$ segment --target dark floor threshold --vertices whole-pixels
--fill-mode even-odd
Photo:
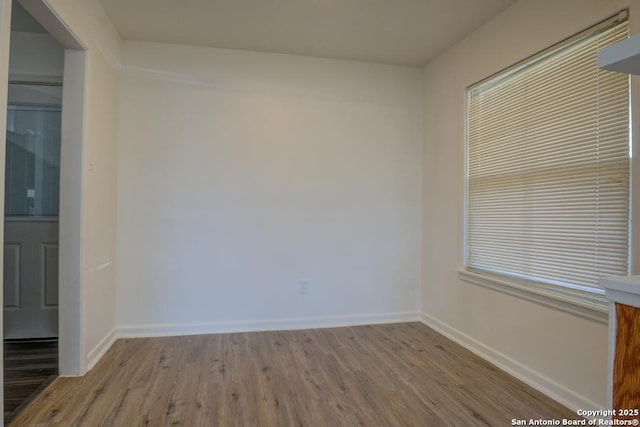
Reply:
[[[13,420],[18,415],[46,389],[58,376],[56,375],[51,375],[28,397],[24,400],[11,412],[5,415],[4,420],[4,425],[9,426]]]

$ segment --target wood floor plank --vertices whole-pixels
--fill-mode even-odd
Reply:
[[[511,418],[525,419],[576,418],[575,414],[420,323],[395,324],[293,331],[261,332],[118,340],[93,370],[82,378],[58,378],[11,423],[16,426],[62,425],[87,426],[167,426],[171,425],[216,426],[494,426],[510,425]]]
[[[49,381],[51,377],[58,374],[58,339],[36,339],[32,340],[4,340],[4,405],[5,417],[12,417],[11,412],[20,406],[22,402],[30,398],[35,391],[39,389],[42,384]]]

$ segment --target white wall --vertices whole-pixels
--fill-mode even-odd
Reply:
[[[605,18],[628,6],[630,1],[577,0],[522,0],[425,67],[424,237],[422,307],[425,322],[438,328],[571,407],[605,408],[607,384],[607,319],[595,320],[462,281],[457,278],[457,270],[462,264],[463,212],[465,87],[476,82]]]
[[[11,36],[10,59],[10,79],[13,80],[47,82],[61,82],[62,80],[64,61],[64,51],[62,47],[50,34],[42,33],[38,33],[20,32],[12,31]]]
[[[69,283],[60,283],[60,286],[79,288],[79,307],[71,307],[67,310],[61,310],[60,323],[67,321],[69,316],[77,316],[72,311],[77,308],[81,332],[80,341],[81,355],[78,372],[63,372],[67,374],[81,373],[90,368],[110,345],[115,337],[115,309],[116,297],[115,272],[116,204],[117,177],[116,173],[117,147],[120,38],[98,0],[45,0],[48,5],[86,49],[86,79],[82,146],[80,178],[81,182],[80,219],[81,223],[78,274],[74,276]]]
[[[124,42],[120,100],[120,134],[118,154],[118,326],[122,335],[140,335],[303,327],[418,318],[419,291],[406,288],[420,282],[421,224],[422,69],[282,55],[135,42]],[[299,281],[309,281],[309,294],[299,295]]]

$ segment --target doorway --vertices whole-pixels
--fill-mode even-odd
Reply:
[[[87,369],[87,353],[84,346],[83,299],[82,237],[83,233],[83,184],[85,180],[83,169],[84,150],[87,143],[85,135],[87,101],[86,91],[88,75],[88,48],[46,0],[0,0],[0,75],[7,86],[0,90],[0,132],[5,135],[4,122],[6,115],[8,81],[21,82],[62,83],[62,113],[60,159],[59,229],[58,258],[58,325],[57,372],[64,376],[84,375]],[[9,41],[14,48],[14,42],[21,37],[10,31],[13,23],[11,19],[17,10],[26,11],[32,19],[28,21],[37,27],[38,31],[50,34],[57,45],[62,47],[63,59],[57,54],[53,56],[60,62],[59,69],[64,71],[60,80],[60,73],[43,72],[35,81],[28,70],[10,69]],[[5,375],[9,365],[3,361],[4,369],[1,373]],[[5,148],[0,137],[0,149],[4,152]],[[30,49],[17,49],[18,52],[28,52]],[[0,172],[0,179],[4,178],[4,173]]]
[[[15,1],[12,10],[6,133],[4,235],[3,300],[4,374],[4,409],[6,421],[58,373],[58,235],[60,188],[60,166],[62,107],[62,81],[64,50],[42,26]]]

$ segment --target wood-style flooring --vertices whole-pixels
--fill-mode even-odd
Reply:
[[[3,349],[4,357],[4,414],[6,418],[20,405],[27,400],[45,383],[58,373],[58,340],[54,339],[19,340],[5,340]]]
[[[511,418],[526,419],[576,418],[575,413],[560,405],[420,323],[394,324],[293,331],[261,332],[118,340],[91,372],[80,378],[58,378],[12,422],[11,426],[168,426],[172,425],[199,426],[500,426],[511,425]]]

